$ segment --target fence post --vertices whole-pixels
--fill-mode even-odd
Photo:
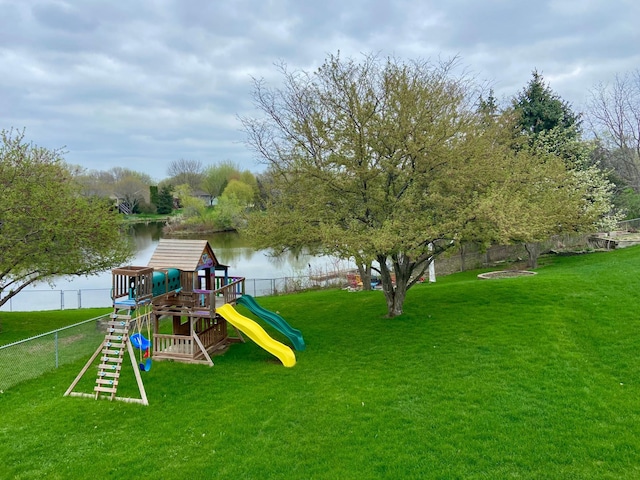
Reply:
[[[55,361],[55,368],[57,369],[59,366],[59,360],[58,341],[58,332],[56,331],[54,335],[54,341]]]
[[[61,305],[60,309],[63,310],[64,310],[64,291],[62,290],[60,290],[61,300]]]
[[[78,307],[79,309],[82,308],[81,295],[82,290],[80,288],[78,291]]]

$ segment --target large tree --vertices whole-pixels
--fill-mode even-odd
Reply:
[[[254,100],[263,118],[243,118],[250,144],[269,168],[270,188],[265,211],[253,218],[249,228],[261,246],[280,251],[310,247],[322,252],[355,260],[364,275],[370,265],[380,274],[389,317],[401,314],[407,290],[422,277],[435,256],[459,242],[504,240],[514,233],[506,228],[518,216],[506,197],[513,190],[519,190],[521,199],[532,189],[562,191],[563,175],[547,175],[548,166],[558,162],[539,162],[534,172],[521,182],[510,173],[526,170],[512,166],[531,164],[531,151],[516,152],[502,139],[498,122],[488,124],[483,116],[472,111],[469,99],[478,98],[467,78],[454,75],[455,61],[437,65],[419,62],[406,63],[367,55],[361,63],[331,55],[316,72],[290,72],[282,65],[284,86],[276,89],[266,87],[262,81],[255,81]],[[502,214],[496,219],[494,205]],[[573,199],[572,189],[563,189]]]
[[[620,75],[616,75],[612,83],[601,83],[592,88],[588,108],[588,115],[589,123],[593,133],[596,137],[602,150],[600,156],[607,166],[614,169],[623,187],[627,186],[633,189],[636,194],[640,193],[640,70]]]
[[[229,161],[225,161],[218,164],[212,165],[205,170],[201,184],[202,189],[211,196],[212,200],[220,196],[226,187],[230,180],[239,178],[241,174],[239,168],[235,163]]]
[[[62,159],[62,152],[43,148],[25,141],[23,132],[3,130],[0,135],[0,280],[1,306],[26,287],[37,282],[49,281],[56,276],[95,274],[122,264],[131,258],[131,245],[121,231],[118,217],[106,200],[93,196],[82,196],[80,186],[75,182],[71,172]]]
[[[199,160],[185,159],[173,160],[168,167],[167,172],[170,177],[170,183],[175,185],[188,184],[193,191],[199,190],[204,176],[204,169],[203,164]]]

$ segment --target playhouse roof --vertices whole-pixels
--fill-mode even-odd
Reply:
[[[174,268],[188,272],[194,272],[205,268],[226,267],[218,262],[212,249],[207,240],[160,239],[157,247],[147,265],[156,269],[169,268]]]

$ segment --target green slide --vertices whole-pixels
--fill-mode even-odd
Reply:
[[[254,314],[269,324],[274,328],[287,337],[292,343],[295,349],[302,352],[305,348],[305,343],[301,332],[298,330],[290,326],[281,316],[260,306],[252,296],[246,294],[239,297],[236,301],[236,303],[244,306]]]

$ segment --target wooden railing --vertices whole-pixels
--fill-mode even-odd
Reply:
[[[197,334],[201,340],[202,344],[207,348],[217,344],[224,340],[227,336],[227,327],[226,322],[219,322],[215,323],[205,330]]]
[[[153,344],[153,355],[161,357],[161,356],[166,355],[173,357],[188,358],[193,358],[194,346],[194,342],[191,336],[172,335],[164,334],[155,334]]]
[[[153,356],[159,359],[191,360],[197,363],[202,355],[207,357],[207,364],[211,361],[201,350],[206,349],[218,344],[227,338],[227,323],[216,318],[214,314],[216,306],[228,303],[234,303],[238,297],[244,293],[245,281],[244,277],[232,278],[230,282],[214,290],[195,290],[191,292],[181,292],[179,302],[166,300],[170,304],[157,306],[155,313],[174,316],[187,316],[195,318],[193,327],[199,338],[201,345],[197,345],[196,339],[189,335],[154,334],[153,349]],[[174,303],[181,303],[178,305],[171,305]]]
[[[243,295],[245,291],[245,277],[230,277],[228,283],[223,285],[219,282],[216,283],[218,287],[214,290],[206,290],[200,289],[194,290],[195,297],[195,305],[194,309],[199,310],[204,310],[215,311],[215,307],[228,303],[235,303],[237,297]]]

